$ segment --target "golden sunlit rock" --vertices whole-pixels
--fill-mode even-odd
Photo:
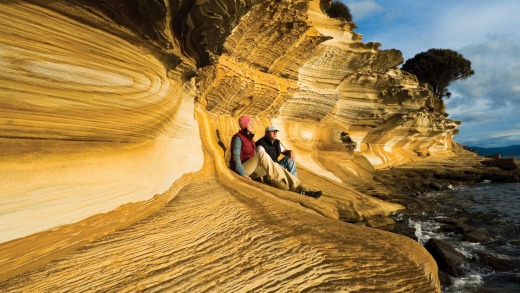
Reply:
[[[444,110],[414,77],[397,69],[403,58],[398,50],[381,51],[378,43],[363,43],[361,36],[353,32],[354,24],[330,18],[321,11],[328,1],[311,0],[171,1],[0,1],[0,204],[0,289],[10,292],[103,291],[276,291],[280,292],[323,291],[440,292],[436,263],[421,245],[411,239],[360,225],[379,226],[392,222],[387,216],[404,206],[365,195],[356,186],[371,181],[374,170],[430,157],[452,157],[452,136],[458,123],[444,118]],[[298,173],[304,184],[324,191],[318,200],[240,178],[227,167],[231,137],[238,129],[237,118],[245,113],[254,119],[257,140],[267,125],[276,124],[283,144],[297,153]]]

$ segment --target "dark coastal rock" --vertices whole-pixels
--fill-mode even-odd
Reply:
[[[488,253],[484,252],[476,252],[477,256],[480,258],[480,262],[491,267],[496,271],[505,272],[516,272],[520,271],[520,259],[506,259],[500,258]]]
[[[440,233],[446,233],[463,234],[464,232],[464,228],[460,226],[456,225],[443,225],[439,227],[435,232]]]
[[[518,168],[513,158],[502,158],[498,159],[495,159],[485,160],[481,162],[482,164],[500,168],[501,169],[509,171]]]
[[[481,176],[479,181],[482,182],[488,180],[492,182],[517,182],[519,181],[520,169],[515,169],[510,171],[498,170],[503,172],[488,173]]]
[[[418,242],[418,238],[415,233],[416,229],[407,225],[406,223],[402,222],[397,222],[388,229],[387,230],[394,233],[405,236],[412,239]]]
[[[438,233],[453,233],[458,235],[462,235],[462,240],[470,242],[485,242],[489,240],[490,236],[489,232],[485,231],[485,230],[472,227],[462,222],[464,219],[460,220],[444,219],[436,219],[436,222],[443,224],[435,231]]]
[[[488,232],[484,230],[480,229],[473,229],[475,230],[468,231],[463,233],[462,241],[475,242],[484,242],[488,241],[490,237]]]
[[[429,187],[433,189],[434,190],[439,191],[443,189],[444,189],[443,185],[440,184],[435,182],[433,182],[429,184]]]
[[[437,263],[439,270],[445,272],[454,277],[458,277],[461,276],[460,265],[467,261],[467,258],[463,255],[455,250],[450,244],[445,241],[431,238],[424,246],[426,250],[430,253]]]
[[[447,286],[451,286],[453,284],[451,278],[449,274],[443,271],[439,271],[438,274],[441,285],[446,287]]]
[[[461,226],[465,225],[464,222],[468,219],[462,218],[455,219],[445,218],[437,218],[434,220],[438,223],[440,223],[450,225]]]
[[[442,218],[434,220],[437,222],[443,224],[435,231],[438,233],[446,233],[463,234],[470,229],[470,227],[459,220],[445,219]]]

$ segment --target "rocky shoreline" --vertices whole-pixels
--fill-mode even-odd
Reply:
[[[394,224],[379,228],[384,230],[403,235],[418,241],[415,228],[409,226],[407,222],[408,218],[425,214],[433,214],[438,213],[447,214],[451,213],[440,209],[446,209],[422,196],[430,192],[441,192],[457,186],[471,186],[484,182],[505,183],[520,182],[520,163],[509,158],[480,157],[471,152],[460,150],[457,160],[432,158],[406,164],[386,170],[375,171],[374,181],[381,183],[384,187],[393,191],[392,196],[384,196],[385,200],[399,203],[407,208],[398,212],[393,218]],[[436,261],[439,268],[439,276],[442,286],[450,286],[452,282],[450,277],[461,277],[460,265],[473,261],[456,251],[452,245],[443,240],[431,238],[423,245]],[[490,232],[467,224],[465,219],[453,218],[441,218],[437,219],[431,219],[440,225],[439,232],[456,234],[464,241],[475,243],[480,242],[487,242],[490,238]],[[478,252],[478,261],[496,271],[510,271],[514,268],[518,268],[518,260],[511,260],[497,257],[485,252]]]
[[[428,192],[445,190],[451,187],[460,186],[468,186],[487,181],[499,183],[520,182],[520,163],[511,159],[498,159],[481,157],[471,152],[460,149],[456,151],[456,160],[452,157],[446,158],[428,158],[408,163],[388,169],[374,171],[374,184],[380,183],[379,188],[369,187],[365,192],[370,195],[387,201],[396,202],[405,206],[406,210],[401,212],[408,214],[416,214],[433,207],[428,203],[417,197]],[[512,163],[515,168],[510,168]]]

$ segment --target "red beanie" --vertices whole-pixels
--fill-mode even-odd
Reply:
[[[240,116],[239,120],[238,118],[238,124],[239,122],[240,129],[242,129],[246,128],[250,121],[251,123],[252,119],[246,115],[242,115],[244,116]]]

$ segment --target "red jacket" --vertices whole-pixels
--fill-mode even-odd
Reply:
[[[241,163],[242,163],[254,156],[256,148],[256,144],[252,138],[250,139],[241,131],[239,131],[233,136],[231,141],[233,141],[236,136],[237,136],[241,139],[242,145],[240,155],[240,159]],[[236,170],[236,168],[235,164],[233,160],[233,154],[231,154],[230,163],[229,163],[232,170]],[[231,145],[231,152],[233,148]]]

